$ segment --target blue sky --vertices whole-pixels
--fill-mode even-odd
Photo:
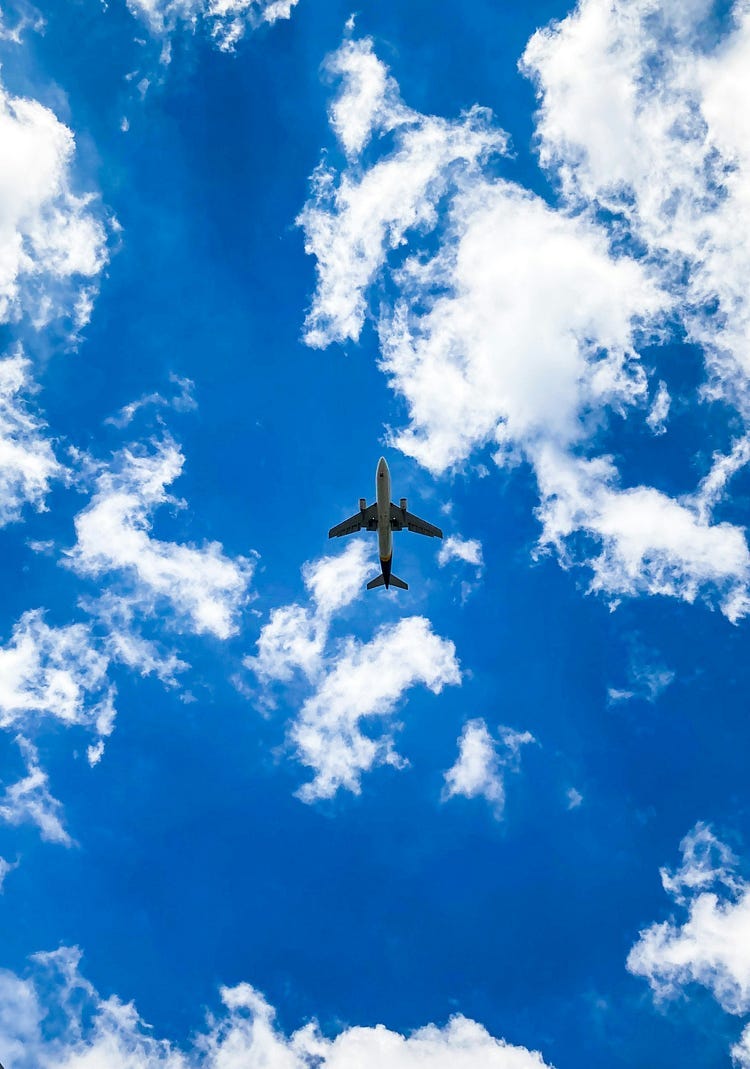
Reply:
[[[677,0],[475,5],[370,3],[355,10],[334,0],[89,0],[32,6],[0,1],[0,532],[5,578],[0,618],[0,916],[0,1061],[9,1069],[463,1068],[750,1066],[750,814],[747,801],[750,440],[750,128],[747,124],[750,19],[746,5]],[[445,530],[443,543],[396,535],[394,568],[409,591],[364,591],[378,564],[373,536],[328,542],[327,531],[372,493],[378,456],[389,458],[394,496]]]

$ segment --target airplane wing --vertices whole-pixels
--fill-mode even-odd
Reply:
[[[410,531],[430,537],[443,537],[443,533],[441,529],[423,520],[404,509],[402,509],[394,504],[391,504],[391,526],[393,530],[401,530],[405,527]]]
[[[370,530],[377,530],[377,505],[373,504],[367,508],[357,513],[348,519],[331,528],[328,534],[328,538],[345,536],[363,529]]]

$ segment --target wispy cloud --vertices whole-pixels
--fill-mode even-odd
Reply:
[[[12,863],[0,856],[0,894],[3,893],[6,879],[9,874],[18,867],[18,861]]]
[[[46,498],[53,480],[62,476],[65,470],[55,457],[50,439],[46,436],[44,425],[29,406],[28,398],[34,391],[29,362],[20,352],[0,360],[0,525],[12,522],[20,518],[24,506],[28,504],[38,511],[44,510]]]
[[[130,424],[138,411],[150,407],[158,409],[167,408],[180,412],[191,411],[198,407],[194,397],[194,383],[190,379],[171,374],[170,381],[176,388],[172,397],[166,398],[158,392],[154,391],[143,394],[140,398],[125,405],[113,416],[108,417],[106,422],[121,430]]]
[[[649,412],[646,418],[647,424],[655,435],[662,435],[666,433],[667,427],[667,420],[669,415],[671,404],[671,398],[665,382],[660,381]]]
[[[675,672],[664,665],[657,662],[653,654],[641,648],[638,644],[634,643],[628,670],[628,681],[626,687],[608,687],[608,702],[615,703],[636,699],[647,701],[653,704],[675,680]]]
[[[298,0],[127,0],[128,7],[134,15],[143,21],[151,33],[159,37],[168,37],[181,27],[195,32],[199,25],[204,28],[219,50],[232,53],[248,30],[283,19],[288,19]]]
[[[37,32],[43,32],[45,25],[45,21],[39,10],[25,0],[13,0],[13,2],[6,5],[6,9],[0,12],[0,40],[21,44],[26,31]]]
[[[20,735],[16,740],[26,763],[26,775],[20,780],[6,788],[0,800],[0,819],[14,826],[30,822],[39,828],[42,839],[70,847],[74,843],[62,822],[62,803],[50,793],[48,775],[40,766],[36,747]]]
[[[65,563],[80,576],[93,578],[110,577],[110,591],[138,608],[141,613],[151,616],[168,611],[175,626],[224,639],[238,631],[240,613],[247,600],[255,560],[243,557],[229,558],[218,542],[206,543],[200,547],[157,539],[151,536],[151,515],[159,506],[181,504],[165,490],[179,476],[185,459],[173,440],[166,438],[145,449],[136,445],[122,450],[96,478],[91,502],[75,519],[77,542],[66,554]]]
[[[462,605],[480,583],[484,570],[483,546],[478,539],[464,539],[459,536],[450,535],[443,541],[437,555],[438,566],[443,567],[453,561],[459,562],[474,568],[473,579],[462,578],[460,584]],[[466,576],[466,568],[461,570]]]

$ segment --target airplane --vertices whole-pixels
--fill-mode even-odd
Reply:
[[[421,519],[407,511],[407,498],[401,498],[398,506],[391,502],[391,483],[389,469],[385,458],[381,457],[376,468],[376,502],[368,507],[364,497],[359,500],[360,511],[348,519],[330,529],[328,538],[345,536],[363,529],[378,532],[378,537],[381,574],[366,584],[368,590],[382,586],[388,589],[390,585],[405,590],[409,585],[391,572],[393,546],[392,531],[406,529],[426,536],[442,538],[444,533],[437,527]]]

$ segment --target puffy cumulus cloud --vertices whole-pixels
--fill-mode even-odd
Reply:
[[[232,52],[248,30],[264,24],[271,24],[281,19],[289,19],[298,0],[127,0],[130,11],[144,22],[152,34],[165,38],[181,26],[191,27],[194,32],[199,24],[204,25],[217,47],[223,52]]]
[[[731,1049],[731,1054],[734,1064],[744,1069],[750,1068],[750,1026],[744,1030],[740,1039]]]
[[[651,486],[620,488],[616,467],[609,457],[583,459],[545,447],[537,456],[536,471],[542,502],[537,513],[542,523],[541,545],[556,548],[561,560],[568,565],[579,559],[568,550],[578,532],[591,536],[592,547],[586,559],[593,573],[591,588],[612,595],[660,594],[694,601],[700,592],[713,591],[727,617],[733,621],[747,613],[747,586],[750,575],[750,556],[743,528],[727,523],[711,524],[703,501],[694,497],[677,500]]]
[[[30,374],[30,363],[20,352],[0,360],[0,526],[19,519],[24,505],[29,504],[39,511],[43,510],[46,497],[52,481],[63,474],[63,469],[56,459],[49,439],[45,437],[43,424],[28,408],[25,396],[34,391]]]
[[[20,735],[16,740],[23,755],[26,766],[26,774],[22,779],[7,787],[0,800],[0,819],[14,826],[30,823],[36,826],[45,841],[71,846],[73,842],[62,821],[62,803],[50,793],[48,775],[40,766],[36,747]]]
[[[107,259],[107,235],[101,210],[92,194],[76,194],[71,186],[75,143],[73,132],[37,100],[12,96],[0,82],[0,152],[4,162],[0,179],[0,322],[11,322],[26,314],[36,328],[42,328],[60,316],[71,322],[73,333],[88,321],[98,277]]]
[[[714,601],[733,622],[749,611],[750,558],[743,528],[712,521],[712,510],[726,489],[717,462],[712,492],[673,498],[655,486],[624,486],[615,460],[596,449],[612,415],[641,419],[654,433],[665,433],[671,395],[664,381],[651,390],[638,348],[669,337],[669,322],[681,317],[692,339],[706,347],[709,379],[704,392],[740,405],[747,375],[737,367],[750,263],[732,199],[739,198],[745,157],[740,132],[722,128],[715,94],[742,94],[750,64],[735,70],[736,53],[745,48],[747,12],[738,6],[732,33],[712,52],[698,46],[706,4],[584,1],[570,18],[533,37],[524,56],[525,69],[535,77],[542,101],[539,124],[542,163],[562,175],[559,208],[492,173],[489,157],[503,151],[506,137],[480,108],[452,122],[418,114],[404,106],[390,73],[373,55],[371,41],[346,42],[329,64],[342,83],[330,115],[346,159],[339,171],[327,165],[314,174],[310,199],[300,217],[319,281],[306,327],[309,345],[358,338],[369,292],[377,285],[382,301],[377,318],[382,368],[409,410],[408,426],[390,433],[392,443],[436,474],[464,464],[476,449],[490,445],[499,466],[524,459],[534,472],[540,493],[541,546],[554,550],[564,564],[586,565],[592,575],[591,588],[611,598],[648,594]],[[735,251],[710,262],[698,237],[729,211]],[[697,99],[682,90],[691,80],[712,88]],[[725,467],[736,471],[747,458],[733,452]],[[709,113],[715,115],[713,140],[706,133]],[[675,48],[660,51],[667,35]]]
[[[168,439],[154,444],[150,452],[134,447],[123,449],[113,460],[112,465],[97,475],[93,496],[88,506],[75,519],[77,542],[66,554],[66,564],[79,575],[95,579],[113,575],[121,587],[114,592],[142,614],[153,615],[170,610],[175,628],[225,639],[237,631],[239,614],[246,601],[255,561],[241,557],[229,559],[217,541],[199,547],[158,540],[151,535],[151,513],[162,504],[181,504],[165,490],[180,474],[184,458],[174,442]]]
[[[710,386],[748,414],[750,358],[750,308],[746,283],[750,270],[750,254],[743,236],[750,222],[750,124],[743,104],[750,89],[750,8],[741,0],[731,7],[726,31],[717,30],[712,0],[661,1],[583,0],[569,17],[533,35],[523,59],[526,71],[534,78],[541,101],[538,130],[542,164],[559,176],[563,194],[570,203],[604,208],[616,213],[670,275],[671,286],[681,290],[679,310],[691,336],[704,347],[710,371]]]
[[[346,42],[327,62],[331,72],[342,79],[342,89],[331,109],[331,121],[348,159],[348,166],[339,176],[333,168],[321,163],[313,177],[312,197],[297,220],[304,230],[306,251],[317,258],[317,288],[306,323],[305,341],[316,347],[359,337],[367,308],[365,292],[388,258],[388,253],[406,243],[406,233],[434,226],[438,206],[455,171],[474,173],[488,154],[505,149],[506,134],[492,128],[488,111],[474,108],[454,123],[412,111],[401,102],[396,84],[373,53],[370,39]],[[394,148],[368,168],[358,156],[374,134],[394,140]]]
[[[673,920],[654,924],[643,930],[628,956],[627,965],[630,972],[647,979],[656,997],[664,999],[677,997],[689,984],[696,983],[708,989],[727,1013],[741,1015],[750,1014],[750,884],[738,875],[736,859],[729,848],[717,838],[708,826],[699,822],[681,843],[682,865],[675,871],[661,870],[662,884],[675,903],[687,914],[681,924]],[[732,1052],[741,1065],[747,1065],[750,1029],[746,1029],[743,1039]]]
[[[492,807],[497,820],[503,816],[505,802],[505,784],[504,779],[506,771],[518,771],[520,764],[520,751],[522,746],[534,742],[534,737],[528,732],[520,733],[506,727],[499,728],[499,739],[494,739],[483,718],[477,718],[467,722],[458,741],[459,753],[456,763],[444,774],[443,802],[459,795],[468,798],[483,797]]]
[[[405,1037],[383,1026],[346,1028],[332,1039],[324,1037],[314,1021],[288,1036],[276,1024],[274,1010],[257,990],[246,983],[220,989],[222,1010],[209,1016],[206,1028],[184,1048],[156,1037],[131,1003],[125,1003],[115,996],[102,998],[80,972],[80,951],[64,947],[52,953],[34,955],[29,975],[22,977],[10,971],[0,972],[0,1041],[7,1061],[17,1069],[79,1069],[104,1064],[110,1069],[242,1069],[252,1065],[272,1069],[375,1069],[384,1065],[398,1069],[542,1069],[547,1065],[540,1054],[493,1037],[480,1024],[457,1014],[443,1028],[430,1024]]]
[[[337,653],[313,695],[305,701],[289,733],[299,760],[315,772],[314,779],[299,790],[299,797],[306,802],[331,797],[342,787],[358,794],[361,789],[361,774],[378,764],[404,765],[403,759],[394,751],[392,734],[387,730],[376,738],[362,732],[362,724],[373,717],[386,718],[400,705],[404,691],[417,684],[423,684],[434,693],[439,693],[445,685],[460,683],[460,673],[453,643],[434,634],[427,619],[420,617],[407,617],[394,626],[383,626],[367,644],[349,638]]]
[[[37,723],[42,717],[52,717],[67,725],[82,725],[93,729],[102,737],[111,733],[114,715],[113,706],[114,688],[109,684],[107,674],[109,659],[98,647],[90,627],[81,623],[52,627],[46,623],[42,610],[25,612],[14,628],[10,641],[0,648],[0,727],[6,729],[24,727]]]
[[[640,265],[626,258],[612,259],[605,235],[585,220],[555,213],[540,199],[507,182],[477,179],[456,197],[450,213],[449,230],[437,255],[426,261],[409,260],[399,275],[402,294],[392,313],[380,322],[384,369],[409,406],[412,426],[394,436],[394,444],[436,473],[463,462],[477,446],[497,442],[500,463],[508,446],[523,446],[531,455],[548,442],[566,450],[585,441],[593,415],[606,406],[619,412],[645,399],[646,381],[633,346],[637,318],[657,313],[664,300]]]
[[[265,687],[277,682],[289,684],[298,673],[312,690],[289,728],[289,741],[299,761],[314,771],[314,779],[299,790],[298,795],[305,802],[332,797],[342,787],[359,794],[362,774],[377,764],[405,765],[403,759],[396,754],[390,730],[376,738],[363,734],[362,725],[373,718],[388,719],[406,689],[421,683],[437,694],[444,685],[461,682],[454,644],[435,635],[426,619],[414,616],[381,628],[368,643],[349,636],[339,643],[330,642],[332,619],[362,593],[371,564],[369,550],[362,541],[353,541],[340,555],[324,557],[303,566],[303,578],[311,599],[308,605],[295,603],[273,610],[257,641],[257,653],[243,661]]]
[[[364,541],[353,541],[342,554],[327,556],[307,563],[301,571],[312,602],[306,606],[295,603],[274,609],[267,624],[262,629],[257,644],[257,655],[244,658],[244,665],[251,669],[263,684],[290,681],[297,670],[312,681],[320,671],[333,615],[348,606],[361,593],[370,567],[370,554]]]
[[[438,563],[441,567],[453,560],[458,560],[476,567],[481,570],[484,564],[482,546],[481,541],[474,539],[463,539],[459,536],[449,536],[442,544],[438,553]]]

